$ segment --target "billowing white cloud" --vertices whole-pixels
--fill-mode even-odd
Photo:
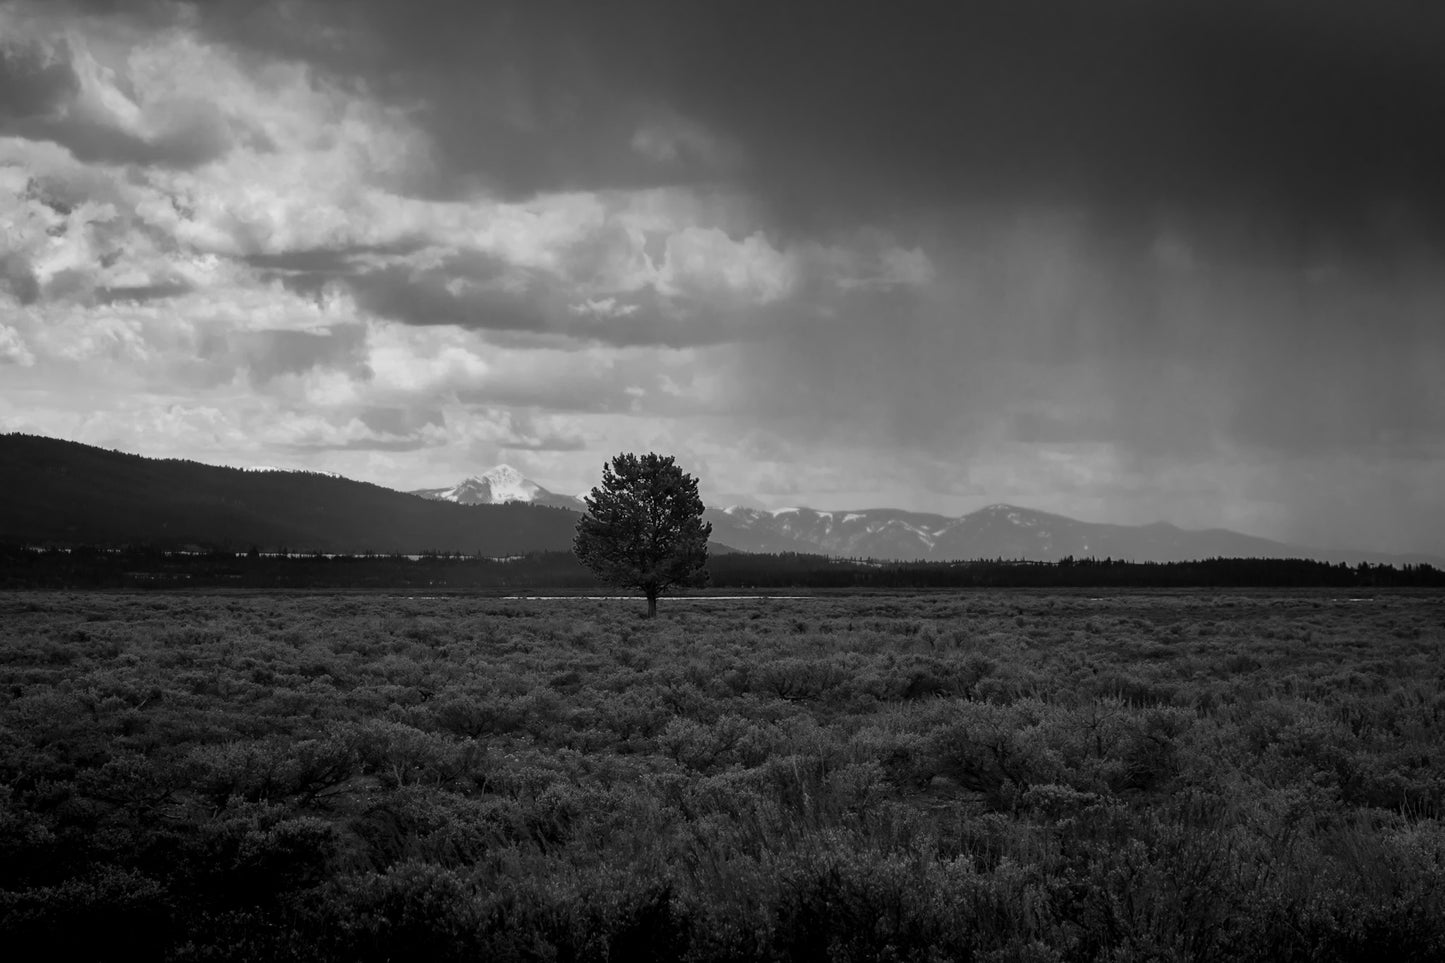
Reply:
[[[17,330],[4,324],[0,324],[0,363],[18,365],[26,368],[35,364],[35,357]]]

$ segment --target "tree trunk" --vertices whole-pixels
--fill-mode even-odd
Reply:
[[[647,601],[648,603],[647,618],[655,618],[657,611],[657,607],[658,593],[654,590],[647,591]]]

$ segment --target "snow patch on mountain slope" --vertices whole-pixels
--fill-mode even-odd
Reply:
[[[503,503],[513,501],[531,502],[543,491],[541,486],[523,477],[520,472],[508,465],[503,464],[495,467],[479,477],[489,485],[494,503]]]

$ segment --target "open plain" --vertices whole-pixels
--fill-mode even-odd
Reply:
[[[12,593],[0,597],[0,941],[43,941],[55,958],[374,960],[1173,960],[1440,959],[1445,949],[1445,610],[1440,594],[993,592],[663,601],[658,620],[639,619],[642,602],[351,595]]]

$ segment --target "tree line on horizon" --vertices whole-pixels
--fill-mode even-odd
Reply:
[[[419,555],[281,555],[227,551],[189,553],[148,546],[118,549],[82,546],[65,549],[0,545],[0,588],[94,588],[381,589],[420,588],[457,591],[594,590],[605,585],[569,552],[542,552],[506,559],[432,553]],[[1227,558],[1168,563],[1086,558],[1047,562],[988,559],[959,562],[882,562],[793,553],[773,554],[713,554],[707,559],[708,585],[713,590],[811,589],[816,590],[883,590],[987,588],[1112,589],[1263,588],[1329,588],[1350,589],[1445,588],[1445,570],[1426,564],[1328,563],[1309,559]]]

